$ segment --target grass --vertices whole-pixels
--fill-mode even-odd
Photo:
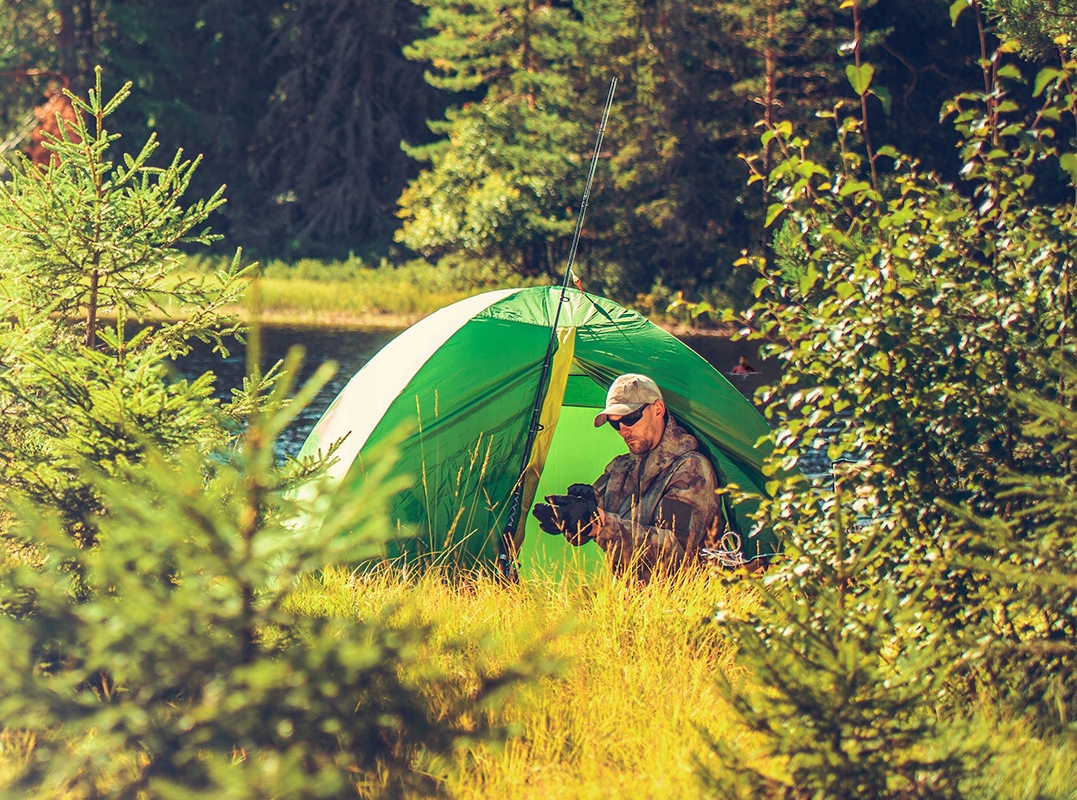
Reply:
[[[473,643],[492,667],[515,665],[528,652],[540,647],[552,667],[505,699],[504,704],[489,713],[516,733],[501,747],[475,745],[461,753],[444,789],[453,798],[660,798],[697,796],[701,788],[697,761],[704,757],[704,735],[731,736],[726,707],[714,688],[714,672],[731,668],[731,647],[718,627],[707,623],[718,600],[732,592],[742,603],[754,602],[749,588],[731,590],[699,573],[642,587],[605,577],[586,584],[576,580],[530,580],[509,587],[487,574],[454,579],[436,569],[415,575],[387,569],[361,575],[340,568],[306,579],[292,598],[293,610],[313,615],[355,619],[376,617],[393,607],[430,625],[434,633],[426,645],[435,669],[452,671],[451,659],[469,660],[474,655],[451,645],[462,639]],[[37,744],[32,735],[0,730],[0,795],[21,775]]]
[[[354,258],[340,262],[326,262],[306,259],[292,265],[273,260],[261,267],[259,285],[261,315],[265,321],[302,324],[406,326],[443,307],[481,291],[529,285],[548,285],[549,280],[527,279],[499,269],[434,265],[419,259],[395,266],[384,261],[374,266]],[[193,271],[207,271],[224,267],[228,260],[191,257],[187,266]]]
[[[754,750],[754,742],[733,724],[731,712],[714,685],[717,672],[737,672],[732,646],[720,626],[709,622],[718,601],[749,606],[756,601],[750,583],[728,585],[699,572],[641,587],[605,577],[586,582],[570,579],[529,580],[509,587],[485,575],[452,578],[445,572],[410,573],[389,569],[360,574],[334,568],[304,580],[292,597],[293,610],[312,615],[360,620],[386,614],[386,608],[417,617],[434,631],[425,645],[431,670],[449,672],[481,652],[491,667],[512,665],[540,646],[555,665],[505,698],[501,706],[485,712],[513,728],[515,734],[501,747],[474,745],[462,752],[444,787],[447,796],[467,800],[482,798],[684,798],[706,795],[705,774],[715,759],[706,746],[708,736]],[[999,717],[988,707],[973,712],[969,734],[991,754],[977,774],[978,789],[969,796],[998,798],[1077,797],[1073,777],[1077,764],[1077,738],[1061,736],[1048,741],[1035,737],[1021,720]],[[14,787],[38,744],[31,733],[0,730],[0,796]],[[462,652],[453,642],[473,642],[473,653]],[[52,797],[76,797],[59,789]]]
[[[469,752],[446,788],[457,798],[651,798],[690,797],[701,791],[696,765],[703,752],[703,731],[717,737],[730,737],[728,710],[714,688],[714,672],[731,667],[731,648],[718,627],[707,623],[717,601],[731,590],[701,574],[639,587],[607,578],[587,585],[570,580],[525,581],[509,588],[493,579],[480,576],[463,584],[436,572],[410,577],[387,571],[360,577],[340,570],[307,581],[293,600],[306,613],[358,618],[379,613],[386,603],[407,602],[444,637],[462,637],[481,643],[492,658],[511,664],[538,639],[550,636],[548,651],[560,665],[554,672],[526,686],[495,713],[501,722],[515,723],[520,733],[499,750],[482,748]],[[738,602],[753,602],[750,589],[734,590]],[[449,652],[432,641],[432,652]]]
[[[259,304],[264,322],[317,325],[405,327],[449,304],[481,292],[516,287],[559,284],[559,277],[523,277],[501,264],[445,259],[435,265],[421,259],[394,265],[385,260],[373,265],[354,257],[344,261],[331,262],[305,259],[292,264],[273,260],[259,268]],[[693,330],[725,330],[719,326],[709,325],[706,317],[693,318],[686,308],[671,312],[668,308],[677,294],[657,283],[652,292],[636,295],[634,299],[615,298],[676,333]],[[191,256],[186,265],[190,272],[205,272],[227,267],[229,259]],[[716,289],[707,296],[716,307],[730,305],[726,296]],[[590,286],[587,290],[602,293],[601,287]]]
[[[501,748],[478,744],[463,752],[444,789],[454,798],[660,798],[696,796],[701,788],[697,762],[704,757],[704,736],[732,736],[727,708],[714,687],[714,672],[733,668],[731,645],[711,621],[717,602],[755,603],[750,586],[731,587],[699,571],[641,586],[605,576],[585,579],[578,574],[506,585],[488,572],[462,576],[434,568],[419,572],[387,568],[366,572],[332,569],[304,578],[290,600],[291,610],[312,616],[360,620],[381,617],[390,608],[433,630],[424,653],[438,672],[466,671],[477,653],[494,671],[529,661],[527,654],[539,651],[546,666],[488,713],[515,733]],[[38,744],[31,733],[0,729],[0,797],[22,775]],[[2,568],[35,562],[37,555],[4,542]],[[462,640],[474,646],[462,650],[453,644]]]

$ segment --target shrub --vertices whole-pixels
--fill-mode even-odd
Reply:
[[[850,84],[860,96],[859,117],[840,105],[824,115],[835,122],[838,163],[811,160],[807,141],[785,123],[763,133],[779,163],[768,174],[756,173],[774,199],[767,224],[780,221],[772,259],[744,258],[759,270],[756,305],[739,322],[786,366],[780,385],[759,395],[774,426],[770,484],[758,518],[788,542],[788,556],[766,583],[759,615],[730,618],[743,665],[762,687],[724,685],[744,724],[758,733],[763,763],[715,775],[715,786],[725,794],[800,796],[993,796],[999,790],[979,780],[984,759],[1001,758],[1010,744],[994,740],[987,751],[969,742],[968,730],[985,730],[969,709],[989,697],[1001,718],[1029,718],[1035,736],[1062,735],[1077,710],[1072,673],[1075,583],[1072,511],[1072,367],[1044,368],[1052,357],[1074,357],[1071,281],[1075,265],[1074,203],[1054,201],[1077,183],[1071,131],[1075,62],[1039,72],[1032,90],[1040,106],[1026,115],[1009,90],[1025,81],[1017,64],[1006,61],[1015,48],[1003,42],[994,53],[982,52],[986,91],[962,94],[944,109],[962,137],[963,185],[951,186],[888,146],[872,151],[864,111],[872,74],[869,64],[849,65]],[[823,448],[835,463],[836,481],[808,487],[802,477],[787,473],[806,453]],[[746,755],[715,745],[742,764]]]
[[[457,749],[471,740],[496,740],[504,733],[482,711],[500,690],[522,677],[527,666],[487,669],[471,641],[449,640],[440,647],[461,652],[451,673],[431,666],[430,627],[400,608],[387,607],[368,619],[347,622],[298,614],[287,601],[301,578],[340,561],[377,557],[391,531],[383,507],[400,484],[382,480],[394,461],[390,452],[377,459],[371,478],[318,529],[294,529],[286,521],[301,517],[297,503],[280,491],[289,476],[274,466],[273,439],[330,374],[325,368],[287,409],[280,405],[298,363],[294,357],[268,407],[251,422],[232,461],[215,466],[208,482],[203,456],[189,447],[172,460],[149,448],[140,464],[121,478],[85,466],[85,479],[98,493],[107,512],[99,521],[96,547],[75,545],[53,518],[42,518],[38,507],[23,509],[11,526],[14,539],[40,554],[0,573],[0,628],[6,644],[0,659],[0,713],[7,726],[37,739],[16,784],[31,796],[50,797],[61,790],[88,797],[259,797],[284,795],[309,798],[435,795]]]

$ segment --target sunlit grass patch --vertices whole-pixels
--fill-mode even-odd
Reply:
[[[357,257],[342,261],[301,260],[293,264],[272,261],[259,267],[259,311],[266,319],[315,324],[349,323],[406,325],[443,307],[481,291],[545,283],[550,280],[526,279],[495,265],[482,269],[473,265],[463,268],[417,260],[401,264],[367,263]],[[187,260],[190,271],[204,273],[225,267],[224,259],[192,258]]]
[[[0,790],[6,789],[24,775],[32,762],[37,742],[35,734],[30,731],[6,730],[0,730]]]
[[[447,573],[434,571],[411,575],[393,569],[368,573],[329,572],[305,583],[292,601],[309,613],[359,618],[409,596],[427,621],[437,621],[435,636],[472,637],[494,658],[510,664],[539,637],[550,637],[548,652],[560,664],[554,673],[529,684],[495,712],[501,721],[517,724],[520,735],[498,751],[483,747],[469,752],[449,788],[457,797],[693,797],[700,789],[695,760],[703,756],[703,731],[714,737],[732,736],[726,706],[713,686],[715,671],[731,668],[731,648],[718,626],[708,622],[720,597],[735,603],[755,602],[747,585],[730,587],[703,574],[693,574],[643,587],[604,577],[589,583],[569,577],[559,580],[526,580],[510,587],[487,575],[450,578]],[[432,652],[449,652],[432,641]]]
[[[370,318],[382,316],[404,317],[406,321],[411,321],[468,296],[471,292],[447,290],[426,290],[407,281],[392,282],[381,280],[330,281],[266,278],[260,282],[262,310],[265,315],[287,317],[309,322],[332,321],[337,318]]]

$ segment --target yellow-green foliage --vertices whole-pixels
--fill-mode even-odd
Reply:
[[[704,751],[702,730],[715,737],[731,737],[726,709],[714,687],[714,672],[730,668],[731,649],[716,626],[706,623],[720,597],[734,603],[754,603],[750,589],[729,589],[701,574],[640,587],[608,579],[585,585],[572,581],[527,581],[508,588],[490,577],[476,576],[463,582],[435,572],[412,576],[390,570],[368,574],[330,572],[305,582],[292,601],[310,614],[359,618],[378,613],[388,600],[417,610],[443,637],[470,637],[508,665],[543,638],[550,638],[546,649],[560,664],[551,676],[528,685],[498,712],[502,722],[516,722],[520,734],[498,752],[483,748],[470,752],[448,786],[453,795],[462,798],[603,798],[692,797],[701,790],[695,762]],[[431,642],[433,653],[452,652]]]

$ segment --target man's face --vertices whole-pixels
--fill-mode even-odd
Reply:
[[[638,422],[630,426],[626,424],[620,425],[618,432],[624,440],[631,453],[635,455],[640,455],[648,452],[656,446],[661,439],[665,423],[664,418],[666,409],[662,400],[658,400],[642,409],[642,414]],[[610,415],[608,419],[615,422],[620,421],[622,416]]]

